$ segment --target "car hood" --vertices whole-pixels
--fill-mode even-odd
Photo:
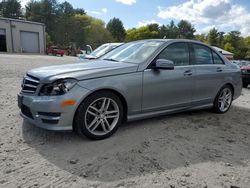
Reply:
[[[139,65],[135,64],[119,62],[115,62],[102,60],[96,60],[94,61],[84,61],[80,63],[61,65],[44,67],[33,69],[26,73],[30,75],[39,78],[41,82],[50,82],[58,79],[69,78],[74,78],[80,80],[96,78],[106,76],[136,72]]]

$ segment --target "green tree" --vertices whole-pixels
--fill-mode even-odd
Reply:
[[[75,14],[85,15],[86,13],[84,9],[80,8],[76,8],[75,10]]]
[[[101,20],[89,17],[91,18],[91,20],[90,24],[86,29],[86,44],[90,44],[93,48],[95,48],[99,46],[104,43],[109,43],[114,41],[114,40],[111,34],[105,27],[105,23]]]
[[[173,20],[172,22],[171,20],[170,24],[166,25],[162,25],[159,29],[159,38],[162,38],[175,39],[178,37],[178,29]]]
[[[57,12],[56,14],[56,9],[58,5],[56,0],[45,0],[37,1],[31,0],[26,6],[26,12],[25,16],[27,20],[39,22],[44,23],[46,26],[46,30],[49,34],[50,35],[52,40],[54,40],[56,34],[54,31],[56,24],[55,19],[56,21]]]
[[[122,21],[118,18],[114,18],[110,20],[107,25],[107,30],[112,34],[113,38],[117,41],[123,41],[125,38],[126,34],[126,30],[124,28]]]
[[[53,43],[50,36],[47,32],[45,32],[46,44],[47,47],[49,47],[53,45]]]
[[[195,34],[195,39],[202,42],[206,43],[207,42],[207,38],[206,34],[197,34],[196,36]]]
[[[194,27],[195,26],[190,25],[192,24],[190,23],[189,22],[185,20],[181,20],[178,24],[177,27],[178,25],[178,38],[190,39],[194,39],[195,38],[194,34],[196,31]]]
[[[54,41],[58,44],[65,46],[65,47],[69,45],[70,42],[75,42],[74,37],[72,39],[72,33],[74,32],[74,28],[73,23],[74,25],[73,17],[75,12],[73,7],[70,3],[66,2],[60,3],[62,4],[57,5],[56,13],[55,24],[53,31],[54,31],[53,35],[54,37]]]
[[[2,0],[4,1],[0,2],[0,15],[1,17],[12,18],[17,19],[23,17],[21,9],[21,6],[20,1],[16,0]]]
[[[150,31],[149,27],[147,26],[143,26],[143,27],[131,29],[127,31],[126,41],[130,41],[146,39],[151,39],[158,38],[158,32],[154,31]]]
[[[244,44],[244,39],[245,38],[241,37],[241,33],[238,31],[232,31],[225,35],[223,42],[225,47],[226,44],[230,44],[232,48],[231,52],[233,52],[236,59],[244,59],[246,56],[248,50]]]
[[[217,29],[216,28],[212,28],[208,33],[207,37],[207,41],[209,45],[214,46],[219,46],[219,33]]]
[[[232,45],[232,44],[228,42],[228,44],[227,42],[224,46],[224,49],[230,52],[236,51],[235,50],[235,49]]]
[[[244,39],[244,43],[247,49],[246,56],[245,58],[249,60],[250,60],[250,36],[249,36]]]
[[[149,24],[147,25],[149,29],[151,32],[154,31],[159,33],[159,24],[155,23],[151,24]]]

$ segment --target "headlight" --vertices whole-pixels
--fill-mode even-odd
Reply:
[[[62,95],[66,93],[70,90],[76,85],[77,81],[78,80],[74,79],[69,78],[67,79],[58,80],[50,84],[45,84],[41,89],[39,94],[43,96],[51,96]]]

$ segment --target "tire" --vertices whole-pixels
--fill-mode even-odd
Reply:
[[[225,113],[230,109],[233,99],[233,92],[232,88],[228,85],[226,85],[222,87],[218,93],[215,99],[213,108],[214,112],[221,114]]]
[[[243,88],[247,88],[249,84],[245,82],[243,82]]]
[[[122,122],[123,118],[123,106],[121,101],[118,96],[111,92],[107,91],[101,91],[93,94],[87,97],[79,106],[76,113],[74,120],[74,128],[78,134],[83,135],[89,138],[89,139],[98,140],[104,139],[109,137],[115,133]]]

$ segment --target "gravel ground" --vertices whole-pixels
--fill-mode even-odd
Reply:
[[[51,132],[37,128],[25,122],[20,118],[16,100],[16,96],[20,89],[21,80],[26,71],[36,67],[75,62],[76,58],[68,57],[60,57],[17,55],[0,54],[0,164],[0,187],[108,187],[167,187],[171,188],[188,187],[214,188],[218,187],[233,188],[250,188],[250,89],[243,89],[241,97],[234,102],[230,111],[223,115],[214,114],[209,111],[199,111],[159,117],[125,124],[111,138],[100,141],[92,141],[82,138],[71,132]]]

